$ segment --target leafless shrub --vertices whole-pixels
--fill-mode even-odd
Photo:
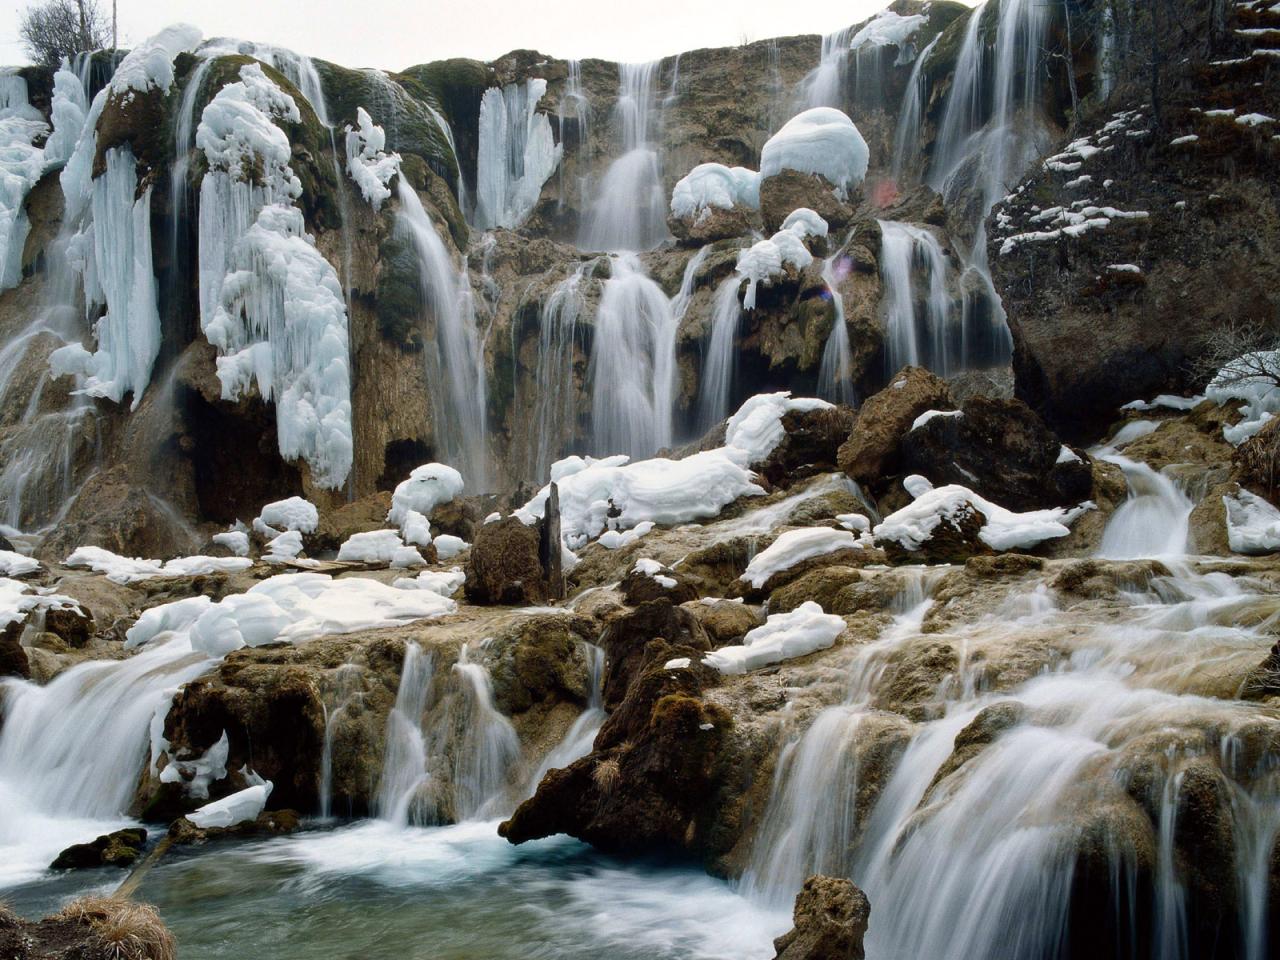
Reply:
[[[19,36],[28,54],[36,63],[57,67],[64,58],[71,59],[75,54],[103,48],[107,45],[109,36],[107,19],[96,0],[45,0],[30,6],[22,13],[19,25]]]

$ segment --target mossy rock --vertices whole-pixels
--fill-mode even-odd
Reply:
[[[393,231],[386,236],[379,250],[380,269],[375,298],[375,311],[381,338],[398,346],[406,352],[420,352],[423,348],[423,334],[419,322],[425,308],[422,294],[418,255],[411,239],[398,231]]]

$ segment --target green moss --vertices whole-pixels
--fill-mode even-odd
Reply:
[[[418,257],[411,240],[393,230],[383,242],[378,253],[381,266],[375,298],[375,312],[380,333],[383,339],[396,344],[403,350],[415,352],[423,350],[423,338],[419,322],[425,307],[422,295]]]

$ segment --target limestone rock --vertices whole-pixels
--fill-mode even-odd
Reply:
[[[870,904],[864,893],[847,879],[817,875],[807,879],[795,902],[793,929],[775,940],[776,960],[862,960],[865,956],[863,942],[870,916]]]
[[[615,709],[627,694],[633,680],[646,660],[646,647],[652,640],[661,639],[667,643],[702,651],[710,650],[711,646],[703,626],[686,608],[675,606],[670,598],[662,597],[642,604],[611,622],[600,635],[599,645],[606,651],[607,663],[604,679],[604,702],[606,709]]]
[[[877,485],[886,477],[899,473],[901,469],[899,451],[901,440],[917,417],[931,409],[948,410],[955,408],[945,382],[926,370],[908,366],[898,373],[885,388],[868,399],[859,410],[848,439],[838,450],[839,467],[857,482],[870,486]]]
[[[704,209],[700,216],[677,217],[673,215],[668,217],[668,227],[673,235],[684,244],[701,247],[706,244],[749,234],[758,217],[754,211],[738,206],[728,209],[712,206]]]
[[[775,487],[788,487],[800,480],[822,473],[830,473],[837,469],[837,454],[841,445],[849,436],[855,417],[853,410],[838,406],[833,408],[787,412],[782,419],[784,437],[762,464],[752,466]]]

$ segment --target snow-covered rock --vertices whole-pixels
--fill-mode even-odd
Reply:
[[[769,547],[752,558],[740,579],[750,584],[753,589],[760,589],[775,575],[811,558],[849,549],[860,549],[866,544],[852,532],[824,527],[813,527],[788,531],[779,536]]]
[[[1223,502],[1226,513],[1228,544],[1231,550],[1237,553],[1253,555],[1272,553],[1280,551],[1280,511],[1266,500],[1242,488],[1236,494],[1223,496]]]
[[[255,785],[203,806],[188,814],[186,818],[201,829],[230,827],[240,823],[254,821],[263,811],[272,790],[272,785],[269,781],[262,784]]]
[[[718,670],[723,674],[741,674],[786,660],[803,656],[831,647],[847,626],[842,617],[823,613],[821,607],[815,601],[807,601],[791,612],[769,616],[765,623],[745,634],[742,645],[724,646],[704,656],[703,663]]]
[[[767,141],[761,152],[761,178],[768,178],[786,170],[821,175],[842,193],[860,184],[865,177],[869,161],[869,147],[851,119],[839,109],[818,107],[803,112],[794,117]]]

